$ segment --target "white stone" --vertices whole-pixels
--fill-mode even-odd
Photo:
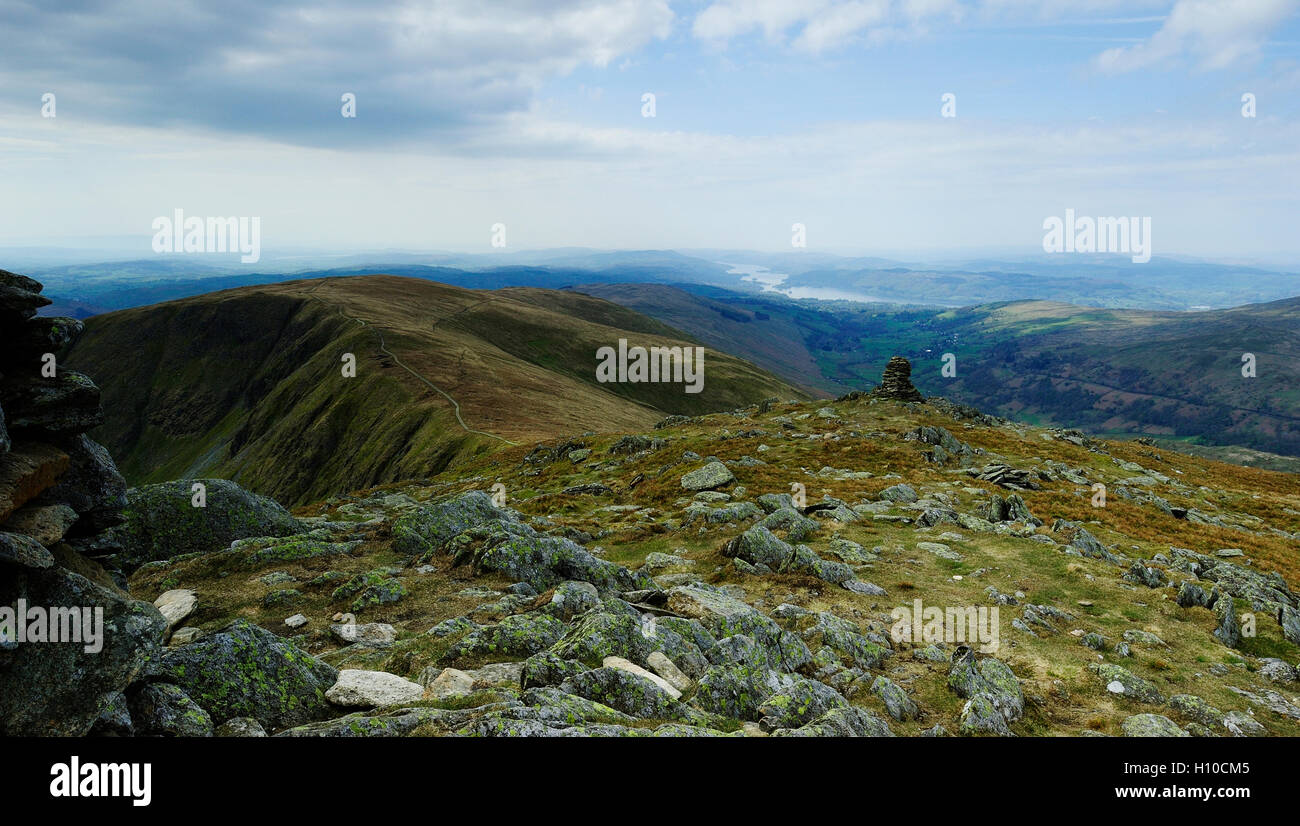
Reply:
[[[154,605],[159,611],[167,622],[168,632],[173,629],[196,609],[198,602],[195,591],[187,589],[174,589],[165,592],[155,600]]]
[[[308,619],[305,615],[298,613],[284,620],[284,624],[289,627],[296,629],[308,623]]]
[[[603,658],[602,666],[622,670],[641,676],[656,684],[674,699],[679,699],[683,693],[662,677],[623,658],[612,656]]]
[[[331,626],[331,632],[341,641],[346,643],[372,647],[383,647],[389,645],[396,640],[396,629],[391,625],[384,623],[371,623],[359,625],[347,622]]]
[[[648,665],[661,677],[678,690],[684,692],[691,686],[692,680],[684,673],[662,652],[657,651],[650,654],[647,658]]]
[[[426,699],[440,700],[460,697],[472,693],[475,679],[471,674],[452,668],[445,668],[427,683],[424,695]]]
[[[337,681],[325,694],[327,700],[340,707],[351,708],[379,707],[417,701],[423,697],[424,689],[418,684],[386,672],[347,669],[339,672]]]

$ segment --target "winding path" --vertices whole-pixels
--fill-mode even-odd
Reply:
[[[359,318],[349,315],[340,307],[334,307],[344,318],[356,322],[363,327],[367,327],[377,335],[379,342],[379,350],[390,357],[399,366],[425,385],[445,398],[452,406],[457,421],[465,432],[486,436],[513,445],[517,443],[498,435],[468,427],[463,419],[459,403],[449,394],[420,373],[407,365],[394,353],[387,348],[382,329]],[[485,299],[455,312],[434,322],[435,327],[440,322],[460,314],[493,299]],[[328,307],[324,301],[315,295],[315,291],[326,284],[327,278],[308,289],[306,295]]]

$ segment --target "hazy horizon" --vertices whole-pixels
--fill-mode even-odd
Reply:
[[[75,238],[129,237],[147,244],[155,218],[172,214],[260,217],[265,249],[417,249],[491,252],[492,227],[504,224],[506,251],[577,246],[604,249],[790,249],[793,225],[803,225],[807,250],[922,257],[959,249],[1041,251],[1045,220],[1072,208],[1082,215],[1151,218],[1154,256],[1300,260],[1294,217],[1300,204],[1300,24],[1295,0],[1227,4],[1188,0],[1091,0],[1081,3],[1004,0],[826,0],[790,6],[740,0],[556,0],[550,3],[396,2],[365,4],[340,0],[309,12],[295,3],[231,3],[218,14],[197,6],[114,3],[65,11],[0,1],[0,22],[11,35],[0,61],[0,161],[7,197],[0,200],[0,247],[65,245]]]

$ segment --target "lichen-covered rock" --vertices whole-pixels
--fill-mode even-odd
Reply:
[[[1240,711],[1231,711],[1224,716],[1223,726],[1235,737],[1260,737],[1268,735],[1268,731],[1264,726],[1248,713]]]
[[[1191,736],[1170,719],[1162,715],[1150,713],[1143,713],[1127,717],[1121,725],[1123,735],[1129,737],[1186,737]]]
[[[577,580],[591,583],[603,592],[645,590],[659,590],[647,572],[630,570],[624,567],[598,558],[576,543],[566,538],[538,534],[524,525],[527,531],[519,534],[500,534],[473,551],[473,562],[476,573],[487,571],[497,572],[513,580],[526,582],[540,592],[567,580]]]
[[[751,502],[735,502],[717,507],[713,507],[699,502],[694,502],[684,510],[683,525],[687,527],[700,523],[708,525],[717,525],[746,522],[762,516],[762,512],[758,506]]]
[[[712,461],[697,469],[689,472],[682,477],[680,483],[682,488],[689,491],[695,491],[710,490],[725,486],[735,482],[735,478],[731,471],[721,461]]]
[[[37,505],[63,504],[72,508],[79,516],[75,531],[80,535],[94,534],[123,523],[125,517],[123,513],[128,503],[126,483],[106,448],[82,434],[58,442],[69,458],[69,467],[59,478],[58,482],[34,500]]]
[[[1235,648],[1241,643],[1241,632],[1235,611],[1234,598],[1228,594],[1220,594],[1215,600],[1213,608],[1218,619],[1218,625],[1213,633],[1226,647]]]
[[[948,677],[948,686],[959,696],[971,700],[963,711],[963,729],[1006,735],[1005,725],[994,724],[988,710],[995,710],[1005,724],[1016,721],[1024,713],[1024,696],[1018,680],[1010,667],[996,658],[988,657],[977,660],[973,650],[963,645],[954,653]]]
[[[899,483],[884,489],[878,495],[878,499],[884,501],[907,504],[913,503],[917,501],[919,497],[915,489],[911,486],[904,483]]]
[[[1213,597],[1198,584],[1190,581],[1185,581],[1181,583],[1176,599],[1177,604],[1183,607],[1209,607],[1213,601]]]
[[[1089,665],[1089,669],[1099,676],[1109,692],[1152,704],[1164,704],[1164,698],[1155,686],[1121,666],[1107,663],[1095,663]]]
[[[75,371],[59,369],[55,377],[32,382],[17,375],[0,377],[0,402],[6,410],[7,426],[10,432],[33,431],[47,437],[69,437],[97,427],[104,421],[99,389],[89,377]]]
[[[485,660],[490,662],[513,661],[521,660],[548,648],[558,642],[566,629],[560,620],[543,613],[535,612],[506,617],[499,623],[482,626],[471,631],[451,646],[439,660],[442,665],[451,665],[470,660]]]
[[[0,562],[0,605],[15,606],[21,598],[29,605],[59,610],[70,619],[75,609],[78,630],[85,629],[85,611],[90,611],[92,629],[98,624],[94,611],[102,610],[102,633],[97,640],[83,638],[82,642],[32,645],[19,643],[11,650],[0,652],[0,734],[7,736],[80,736],[87,733],[114,695],[125,690],[141,674],[147,662],[159,654],[166,622],[150,603],[130,599],[79,574],[58,566],[38,570]]]
[[[920,712],[918,707],[901,686],[886,677],[881,676],[876,678],[871,686],[871,692],[880,698],[890,716],[900,722],[917,718]]]
[[[182,480],[132,488],[127,492],[126,523],[108,532],[124,548],[115,561],[125,571],[131,571],[148,561],[163,560],[190,553],[201,553],[225,550],[236,540],[251,537],[286,536],[302,532],[301,526],[284,508],[275,502],[247,491],[227,480],[208,479],[204,480]],[[192,485],[197,481],[205,486],[205,507],[192,506]]]
[[[572,726],[588,723],[594,723],[624,725],[635,722],[636,718],[605,704],[553,687],[538,687],[525,690],[520,698],[523,703],[537,710],[539,720]]]
[[[886,721],[866,709],[854,706],[836,706],[811,722],[794,729],[779,729],[771,733],[774,736],[817,737],[891,737],[895,736]]]
[[[54,565],[54,559],[50,552],[37,540],[27,535],[4,531],[0,531],[0,564],[7,564],[21,567],[37,569],[49,568]]]
[[[1122,564],[1122,560],[1103,545],[1090,533],[1086,529],[1080,528],[1075,534],[1068,546],[1084,557],[1102,559],[1117,564]]]
[[[683,707],[669,692],[646,677],[621,668],[601,667],[573,675],[559,686],[560,691],[589,699],[637,718],[668,719],[677,718],[683,714]]]
[[[589,668],[577,660],[566,660],[551,651],[544,651],[529,657],[524,663],[520,681],[521,687],[525,689],[537,687],[557,686],[571,677]]]
[[[963,707],[959,720],[959,732],[969,736],[992,735],[1007,737],[1015,736],[1008,725],[1007,719],[993,698],[989,694],[979,693],[968,700]]]
[[[1282,576],[1275,571],[1265,573],[1226,561],[1218,561],[1202,573],[1202,578],[1216,583],[1221,592],[1250,602],[1253,609],[1258,611],[1270,610],[1277,605],[1300,607],[1300,598],[1290,590]]]
[[[1278,619],[1279,625],[1285,638],[1295,645],[1300,646],[1300,610],[1284,605],[1279,608]]]
[[[136,736],[209,737],[213,735],[213,723],[209,714],[189,697],[180,687],[166,683],[149,683],[130,693],[129,705]]]
[[[331,596],[333,601],[351,600],[350,611],[359,612],[370,607],[395,603],[407,595],[407,589],[403,583],[391,575],[389,571],[380,569],[357,575],[336,589]]]
[[[722,549],[722,556],[730,558],[739,558],[753,565],[764,564],[773,571],[781,572],[794,556],[794,548],[774,535],[768,527],[761,524],[752,527],[729,541]]]
[[[508,513],[497,508],[487,494],[481,491],[470,491],[440,502],[427,505],[403,516],[394,522],[391,531],[394,551],[413,557],[418,557],[441,552],[454,537],[469,529],[488,522],[510,518]]]
[[[767,668],[732,663],[714,666],[708,669],[698,682],[692,703],[706,711],[741,720],[758,721],[767,732],[782,728],[798,728],[833,708],[847,705],[847,701],[830,687],[797,674],[784,673]]]
[[[213,736],[220,737],[242,737],[263,738],[267,736],[265,729],[254,718],[232,718],[216,728]]]
[[[757,525],[770,531],[780,531],[784,533],[787,541],[796,543],[805,541],[816,533],[820,529],[820,525],[817,521],[802,514],[793,508],[780,508],[765,516]]]
[[[565,622],[600,606],[600,596],[595,586],[588,582],[580,581],[565,581],[555,587],[551,601],[542,609]]]
[[[270,732],[321,719],[334,713],[324,694],[338,679],[335,669],[272,633],[242,619],[196,642],[167,652],[162,658],[159,678],[177,684],[219,724],[235,717],[252,717]]]
[[[100,712],[89,733],[90,736],[98,737],[105,736],[132,736],[134,732],[134,727],[127,698],[123,692],[113,692],[108,695]]]
[[[800,619],[797,626],[801,628],[805,642],[812,646],[826,646],[857,668],[864,670],[876,669],[890,653],[888,649],[864,636],[856,624],[828,612],[820,612]],[[946,654],[942,659],[947,660]]]
[[[607,656],[617,656],[641,665],[647,664],[647,656],[658,648],[655,642],[644,633],[641,616],[633,611],[618,610],[612,605],[585,613],[550,649],[551,653],[563,660],[575,660],[593,667],[601,665]]]
[[[848,707],[848,701],[832,688],[820,682],[795,674],[780,674],[775,681],[775,685],[770,681],[765,684],[772,690],[758,708],[760,728],[769,732],[779,729],[798,728],[814,720],[833,708]]]
[[[775,494],[771,493],[767,493],[757,496],[755,501],[762,510],[766,513],[771,513],[782,508],[787,508],[794,509],[793,497],[787,493]]]

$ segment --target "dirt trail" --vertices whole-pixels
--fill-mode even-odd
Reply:
[[[498,435],[471,428],[464,422],[459,403],[449,394],[420,373],[407,365],[394,353],[387,348],[382,329],[360,318],[348,315],[341,307],[335,307],[340,315],[369,329],[377,335],[379,350],[390,357],[396,364],[418,380],[443,397],[452,405],[457,422],[466,432],[485,436],[513,445],[517,443]],[[435,327],[441,321],[449,319],[493,299],[485,299],[484,301],[468,306],[434,322]],[[315,295],[315,291],[326,284],[327,280],[322,280],[305,292],[309,297],[325,305],[323,300]]]

